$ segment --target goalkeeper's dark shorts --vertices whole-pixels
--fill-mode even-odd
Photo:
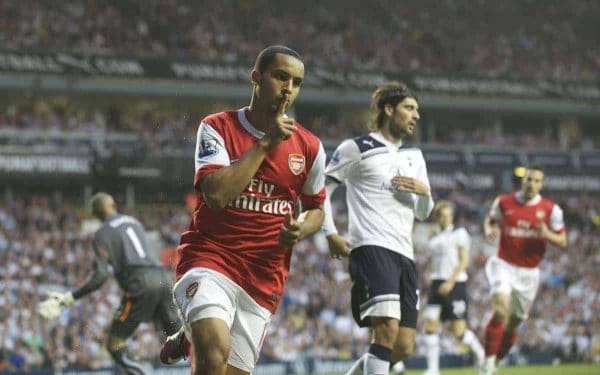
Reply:
[[[171,335],[178,331],[181,325],[172,296],[172,290],[173,280],[170,272],[161,268],[148,267],[130,268],[127,288],[128,292],[124,293],[121,304],[114,314],[111,330],[111,335],[125,339],[132,335],[139,324],[143,322],[152,322],[158,330],[164,331],[167,335]]]
[[[405,256],[382,247],[374,246],[362,246],[351,251],[349,266],[349,272],[353,283],[351,293],[352,315],[360,327],[371,326],[370,317],[387,317],[398,319],[402,327],[416,328],[418,315],[419,293],[415,263]]]

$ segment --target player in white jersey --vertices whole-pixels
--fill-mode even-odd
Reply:
[[[467,275],[466,270],[469,264],[469,255],[471,239],[467,231],[463,228],[454,226],[454,209],[451,202],[443,200],[437,202],[433,214],[440,230],[430,238],[427,245],[430,256],[430,274],[431,286],[427,304],[423,314],[425,318],[424,326],[427,351],[427,368],[426,375],[439,375],[440,329],[440,322],[451,321],[451,328],[455,337],[471,349],[476,358],[477,366],[482,367],[485,357],[485,353],[475,334],[466,325],[468,303],[466,287]]]
[[[428,217],[433,207],[425,161],[420,149],[406,144],[405,138],[412,135],[419,117],[417,97],[403,84],[398,82],[390,82],[377,88],[372,97],[372,107],[378,112],[370,134],[354,139],[345,140],[336,150],[326,169],[327,183],[327,196],[325,204],[325,219],[323,227],[333,257],[350,256],[349,271],[353,282],[351,300],[354,318],[360,326],[369,326],[372,330],[372,340],[368,353],[362,356],[350,370],[348,374],[387,374],[391,363],[400,361],[413,353],[418,306],[418,283],[413,257],[412,230],[414,217],[423,220]],[[332,216],[330,197],[340,184],[345,184],[349,219],[349,242],[338,234]]]

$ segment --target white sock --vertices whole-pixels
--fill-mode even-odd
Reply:
[[[485,359],[485,352],[476,335],[472,331],[467,329],[463,334],[462,343],[470,347],[470,348],[476,357],[477,365],[480,366],[482,365]]]
[[[392,372],[399,373],[403,373],[401,372],[405,371],[405,366],[403,362],[404,361],[397,361],[392,367]]]
[[[427,349],[427,367],[429,371],[434,372],[439,372],[439,365],[440,343],[440,339],[439,334],[435,333],[429,333],[425,335],[425,341]]]
[[[363,369],[365,357],[368,355],[366,354],[365,354],[359,358],[348,371],[345,375],[362,375],[363,373]]]
[[[389,372],[390,362],[381,359],[370,353],[367,353],[365,359],[363,375],[375,375],[388,374]]]
[[[490,355],[492,356],[487,356],[485,359],[485,367],[488,373],[493,374],[496,368],[496,355]]]

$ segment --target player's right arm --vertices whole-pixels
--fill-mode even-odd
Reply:
[[[98,289],[106,280],[109,276],[108,261],[108,252],[95,239],[93,243],[95,257],[94,270],[86,282],[74,292],[66,292],[48,291],[49,298],[41,302],[38,309],[41,316],[47,319],[53,319],[59,316],[61,311],[73,305],[74,301]]]
[[[92,273],[84,284],[72,293],[74,299],[76,300],[100,288],[110,275],[109,268],[109,254],[106,248],[96,239],[93,242],[94,253],[95,255],[94,269]]]
[[[326,199],[324,203],[324,212],[325,214],[322,229],[324,230],[328,243],[330,254],[333,258],[338,259],[349,256],[351,244],[339,234],[334,222],[330,198],[340,184],[329,176],[326,181]]]
[[[343,256],[349,256],[351,245],[348,241],[338,234],[333,217],[331,202],[331,198],[336,189],[346,180],[353,166],[360,161],[360,151],[354,140],[345,140],[335,151],[326,169],[326,180],[325,184],[326,190],[326,198],[324,204],[324,209],[325,215],[322,228],[327,238],[331,256],[338,259]]]
[[[500,233],[499,223],[501,219],[501,213],[499,203],[499,197],[496,197],[488,213],[485,218],[483,223],[483,227],[484,235],[488,241],[495,241],[498,237]]]
[[[287,104],[287,100],[282,100],[277,109],[273,125],[261,139],[235,163],[216,170],[200,180],[199,189],[202,193],[205,201],[210,208],[215,211],[221,210],[244,190],[261,165],[267,154],[283,140],[289,138],[296,130],[293,119],[284,116],[284,111]],[[211,128],[199,129],[197,152],[200,158],[213,155],[203,155],[202,142],[206,142],[207,135],[199,134],[204,131],[210,134]],[[219,152],[226,152],[224,145],[218,145],[223,149]],[[200,126],[210,127],[206,123]]]

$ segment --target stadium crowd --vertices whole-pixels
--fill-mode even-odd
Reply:
[[[71,369],[93,369],[111,365],[111,358],[103,346],[105,330],[120,299],[118,286],[112,281],[105,284],[101,290],[80,301],[54,321],[43,321],[36,312],[37,305],[48,290],[72,287],[81,284],[87,276],[92,262],[89,225],[84,209],[70,203],[56,203],[46,196],[29,196],[0,203],[0,329],[0,371],[24,371],[38,368]],[[559,361],[600,361],[600,319],[596,313],[600,308],[599,276],[600,256],[596,249],[600,246],[600,199],[579,194],[560,200],[569,230],[570,246],[565,252],[550,248],[541,267],[544,281],[529,320],[522,328],[522,337],[510,358],[520,362],[526,356],[547,350]],[[286,293],[270,327],[263,349],[263,360],[296,361],[304,358],[349,359],[361,354],[368,342],[368,331],[357,328],[351,316],[349,301],[349,282],[345,262],[331,260],[323,237],[319,235],[296,246]],[[448,196],[458,203],[458,225],[465,226],[474,238],[470,271],[470,305],[469,322],[475,332],[482,334],[489,313],[486,301],[488,286],[482,269],[486,258],[495,247],[482,241],[480,223],[490,200],[455,191]],[[170,251],[178,242],[180,232],[187,226],[189,214],[183,207],[161,204],[139,206],[131,213],[138,217],[164,247],[165,262],[172,261]],[[154,363],[163,338],[148,325],[143,324],[128,344],[133,356]],[[427,294],[425,239],[431,230],[431,223],[417,225],[415,232],[417,263],[421,274],[422,296]],[[449,335],[442,340],[442,354],[462,354]],[[417,335],[417,355],[423,355],[423,335]],[[346,208],[339,202],[335,202],[335,212]],[[337,228],[344,228],[347,223],[339,222]]]
[[[122,155],[143,155],[150,154],[192,156],[195,145],[197,127],[203,114],[171,113],[168,109],[155,111],[148,103],[141,101],[121,110],[115,108],[87,110],[81,108],[71,101],[47,97],[31,101],[24,100],[18,104],[0,106],[0,146],[7,148],[26,148],[33,153],[88,153],[92,150],[103,155],[117,154]],[[591,123],[580,123],[573,119],[574,125],[566,124],[566,134],[559,129],[564,124],[550,120],[545,124],[529,125],[525,118],[516,122],[505,120],[500,128],[493,126],[486,120],[471,122],[471,126],[465,126],[463,117],[448,118],[441,122],[436,119],[429,119],[426,115],[420,123],[418,133],[414,141],[421,144],[442,146],[465,144],[477,146],[518,148],[525,150],[570,150],[593,151],[600,149],[600,131],[596,130]],[[365,131],[368,115],[366,107],[362,117],[344,119],[334,113],[325,115],[304,109],[297,118],[302,124],[320,137],[326,145],[338,143],[340,139],[359,136]],[[236,108],[223,103],[220,108]]]
[[[585,81],[595,80],[600,66],[600,50],[595,36],[600,7],[596,1],[570,1],[515,0],[500,2],[482,0],[465,2],[460,0],[426,1],[411,0],[400,2],[384,0],[369,2],[354,0],[343,2],[325,2],[314,0],[296,2],[287,0],[275,8],[267,0],[253,1],[233,1],[205,0],[196,2],[176,0],[153,2],[131,0],[118,2],[102,0],[67,2],[37,1],[24,8],[17,2],[0,2],[0,43],[4,48],[23,50],[58,50],[83,53],[130,54],[152,56],[173,56],[230,62],[251,63],[256,52],[268,44],[283,43],[301,51],[309,65],[347,70],[387,67],[390,71],[516,77]]]

